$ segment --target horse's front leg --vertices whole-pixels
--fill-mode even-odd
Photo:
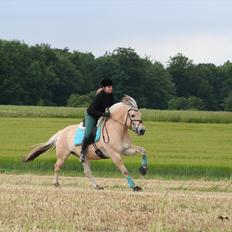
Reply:
[[[83,163],[81,164],[83,164],[84,172],[85,176],[88,177],[93,187],[99,190],[101,190],[104,188],[102,187],[101,187],[98,185],[97,184],[94,177],[93,177],[90,167],[90,161],[86,158],[85,162]]]
[[[120,154],[116,153],[111,153],[111,158],[112,160],[119,169],[123,175],[124,175],[127,180],[129,187],[133,189],[135,191],[140,191],[142,190],[141,187],[137,186],[132,178],[129,174],[129,173],[122,160]]]
[[[148,165],[147,155],[145,149],[142,147],[137,146],[135,145],[131,145],[129,148],[124,151],[124,154],[127,155],[133,155],[138,153],[142,155],[142,159],[140,168],[139,169],[140,173],[143,175],[145,175],[147,173]]]

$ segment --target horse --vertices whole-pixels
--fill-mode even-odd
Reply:
[[[95,146],[89,145],[85,162],[82,163],[85,175],[90,181],[92,185],[95,189],[104,189],[97,184],[95,179],[92,174],[90,167],[90,160],[98,160],[102,158],[110,158],[118,168],[126,179],[129,187],[135,191],[143,191],[140,186],[136,185],[128,170],[125,166],[120,155],[133,155],[137,153],[141,154],[142,160],[139,170],[142,175],[147,174],[147,155],[144,148],[132,144],[129,132],[130,129],[139,136],[144,135],[145,131],[145,126],[141,118],[141,113],[138,108],[136,101],[132,97],[125,95],[120,102],[114,104],[109,108],[110,114],[110,118],[100,118],[101,123],[100,124],[101,131],[100,140],[94,144]],[[48,141],[37,146],[28,154],[24,160],[25,162],[32,161],[41,154],[53,147],[56,147],[56,155],[57,159],[54,165],[54,179],[53,183],[55,186],[59,186],[59,172],[66,159],[72,154],[79,158],[81,147],[74,144],[74,138],[77,128],[83,127],[82,122],[77,125],[70,125],[59,131],[48,139]],[[99,156],[97,151],[101,151]]]

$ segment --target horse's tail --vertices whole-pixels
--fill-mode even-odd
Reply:
[[[56,146],[56,142],[59,134],[60,132],[60,131],[58,132],[51,137],[50,137],[46,143],[40,144],[33,149],[26,157],[24,160],[24,162],[28,162],[33,160],[39,156],[41,154],[53,147]]]

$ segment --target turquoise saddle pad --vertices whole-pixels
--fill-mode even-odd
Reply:
[[[77,145],[81,145],[84,137],[85,127],[81,127],[83,128],[77,128],[76,132],[75,133],[74,140],[74,144]],[[95,142],[99,141],[101,133],[101,129],[102,128],[98,127],[96,132],[95,141]]]

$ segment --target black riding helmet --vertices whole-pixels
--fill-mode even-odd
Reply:
[[[101,87],[112,86],[113,84],[112,80],[110,79],[103,79],[101,82]]]

